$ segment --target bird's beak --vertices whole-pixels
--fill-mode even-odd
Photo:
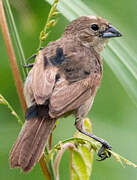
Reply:
[[[123,35],[116,29],[116,28],[111,25],[109,25],[109,26],[106,30],[102,32],[102,38],[108,38],[115,37],[119,37]]]

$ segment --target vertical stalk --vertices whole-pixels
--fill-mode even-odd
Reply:
[[[4,0],[4,5],[6,13],[6,14],[8,17],[8,22],[11,28],[11,32],[13,35],[14,41],[17,48],[17,50],[19,57],[21,66],[24,65],[26,65],[25,55],[24,54],[22,46],[20,40],[17,29],[15,23],[11,9],[9,2],[9,0]],[[22,66],[23,78],[23,80],[25,80],[28,73],[28,69],[27,68],[23,68]]]
[[[25,97],[24,99],[23,91],[23,87],[21,78],[19,70],[16,62],[16,58],[12,44],[9,32],[7,23],[4,11],[3,4],[2,0],[0,0],[0,24],[3,36],[7,51],[11,67],[12,71],[15,84],[19,98],[21,104],[24,112],[25,112],[26,106]]]
[[[52,131],[49,137],[48,146],[49,144],[49,150],[53,149],[52,148]]]
[[[52,180],[51,177],[50,173],[47,166],[45,161],[44,154],[43,154],[39,162],[40,162],[40,165],[44,175],[46,178],[46,180]]]
[[[56,180],[56,177],[54,169],[53,160],[53,156],[52,154],[49,159],[49,155],[49,150],[47,146],[45,148],[45,157],[46,161],[45,159],[46,165],[48,167],[50,174],[52,180]]]

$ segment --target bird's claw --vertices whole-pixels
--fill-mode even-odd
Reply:
[[[106,143],[102,144],[102,145],[98,152],[98,156],[101,158],[97,160],[100,161],[102,161],[106,159],[106,158],[110,158],[111,157],[111,153],[108,151],[105,150],[107,149],[111,150],[113,148],[107,143]]]

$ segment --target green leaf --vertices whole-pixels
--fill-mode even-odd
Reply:
[[[137,60],[136,53],[129,47],[128,46],[124,40],[123,42],[121,38],[117,39],[119,38],[111,40],[110,41],[110,42],[103,52],[103,56],[105,60],[105,61],[111,69],[117,78],[121,83],[128,95],[133,101],[137,106],[137,95],[136,91],[137,87],[137,63],[136,58]],[[93,12],[92,6],[88,6],[87,3],[88,2],[92,5],[92,1],[73,0],[69,1],[69,2],[65,0],[60,0],[57,9],[70,21],[71,21],[82,15],[95,15],[98,13],[94,11]],[[95,4],[94,2],[94,9],[99,12],[99,10],[101,11],[101,8],[99,9],[98,4],[99,3]],[[117,24],[120,24],[120,21],[117,17]],[[52,0],[45,0],[51,4]],[[103,15],[109,16],[109,14],[107,13]],[[127,26],[125,23],[125,30]]]
[[[93,159],[93,150],[90,145],[91,144],[86,143],[80,144],[76,144],[75,142],[75,144],[77,148],[69,150],[71,151],[71,164],[70,168],[71,180],[89,180],[90,175],[91,175]],[[89,119],[85,119],[84,122],[84,127],[88,132],[92,132],[91,124]],[[74,136],[76,138],[83,138],[88,140],[89,138],[86,136],[77,131]]]
[[[6,14],[7,16],[7,20],[9,24],[11,30],[10,31],[10,32],[13,37],[13,41],[15,45],[15,46],[17,49],[17,54],[15,54],[19,56],[20,63],[22,68],[23,75],[23,79],[24,81],[28,73],[28,69],[27,68],[23,68],[22,64],[23,65],[27,66],[25,65],[27,65],[26,62],[25,57],[22,46],[18,32],[18,30],[17,30],[13,15],[12,11],[11,10],[10,3],[9,5],[9,0],[4,0],[6,1],[3,1],[5,9]]]

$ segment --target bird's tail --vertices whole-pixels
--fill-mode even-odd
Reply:
[[[56,120],[55,119],[51,119],[48,115],[46,116],[41,113],[44,113],[40,110],[42,112],[38,112],[37,113],[33,111],[30,113],[29,112],[29,120],[27,120],[24,124],[18,137],[16,141],[11,150],[10,155],[10,164],[11,168],[19,167],[20,168],[25,172],[29,171],[34,166],[36,162],[38,162],[44,150],[46,143],[47,140],[56,122]],[[33,114],[31,114],[32,112],[33,112]],[[40,117],[39,114],[39,113],[40,113]]]

